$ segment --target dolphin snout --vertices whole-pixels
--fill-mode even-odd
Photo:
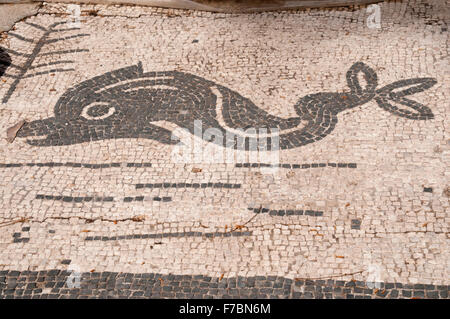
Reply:
[[[41,120],[37,120],[30,122],[26,122],[20,129],[17,133],[17,137],[22,138],[27,138],[26,142],[31,145],[38,146],[47,146],[55,144],[55,138],[50,138],[58,135],[57,133],[60,129],[57,128],[61,126],[55,123],[55,118],[48,118]]]

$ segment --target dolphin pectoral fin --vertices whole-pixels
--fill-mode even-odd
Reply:
[[[175,134],[174,136],[173,131],[164,128],[156,125],[148,124],[148,126],[144,130],[140,132],[139,137],[148,138],[153,139],[164,144],[173,145],[175,145],[179,143],[179,139]]]

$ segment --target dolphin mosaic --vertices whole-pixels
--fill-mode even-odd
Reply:
[[[109,72],[82,82],[67,90],[56,103],[53,117],[27,123],[19,130],[17,137],[28,138],[27,143],[36,146],[51,146],[66,145],[107,139],[130,138],[142,138],[153,139],[165,144],[178,144],[177,140],[173,138],[172,131],[157,124],[163,121],[170,122],[194,134],[198,128],[194,122],[202,121],[201,132],[211,129],[221,132],[224,136],[230,132],[238,137],[251,138],[253,133],[247,129],[253,128],[257,130],[266,129],[269,137],[277,136],[280,149],[291,149],[321,140],[333,131],[337,122],[339,113],[362,105],[373,100],[382,108],[398,116],[414,120],[428,120],[434,117],[430,108],[405,97],[423,91],[437,83],[434,78],[415,78],[398,81],[378,89],[377,75],[373,69],[361,62],[356,62],[348,71],[346,77],[349,90],[342,93],[324,92],[305,95],[294,106],[297,116],[288,118],[275,116],[257,107],[251,100],[228,88],[198,76],[178,71],[152,72],[144,72],[141,63]],[[237,142],[225,143],[220,139],[203,138],[210,142],[224,146],[238,148]],[[358,78],[363,78],[366,83],[363,87]],[[246,141],[244,149],[249,149]]]

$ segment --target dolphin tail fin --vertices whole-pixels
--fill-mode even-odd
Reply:
[[[432,78],[413,78],[411,79],[397,81],[377,90],[375,99],[380,107],[398,116],[416,120],[425,120],[434,118],[434,115],[429,107],[410,99],[406,98],[405,96],[421,92],[431,87],[437,83],[436,79]],[[403,88],[403,90],[397,90]]]

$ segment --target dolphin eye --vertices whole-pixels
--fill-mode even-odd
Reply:
[[[115,113],[115,108],[107,103],[103,102],[94,102],[84,107],[81,113],[81,116],[89,120],[99,120],[107,118]]]

